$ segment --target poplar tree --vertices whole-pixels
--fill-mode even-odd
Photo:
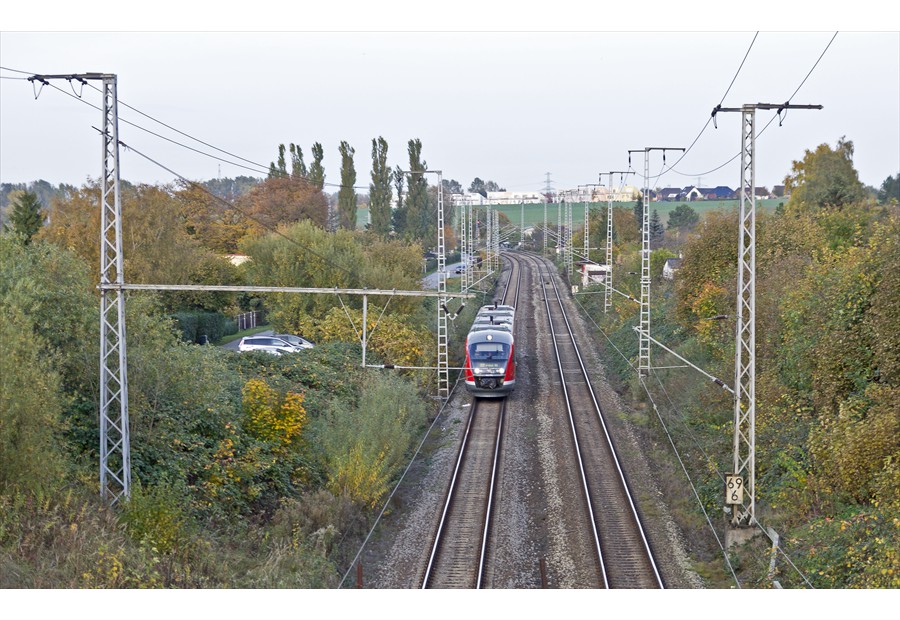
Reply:
[[[278,148],[278,156],[277,163],[274,162],[270,163],[268,178],[284,177],[287,176],[287,172],[285,156],[285,148],[284,144],[280,144]]]
[[[291,157],[291,177],[295,179],[302,178],[306,178],[308,175],[308,171],[304,162],[302,148],[292,143],[289,146],[289,150]]]
[[[352,230],[356,229],[357,203],[357,196],[353,186],[356,181],[356,173],[353,161],[355,150],[345,141],[341,141],[339,148],[341,159],[341,186],[338,193],[339,224],[341,228]]]
[[[394,187],[396,191],[396,207],[393,211],[391,217],[393,228],[396,233],[405,235],[407,231],[407,211],[403,204],[403,191],[405,175],[402,169],[399,165],[394,169],[393,176]]]
[[[415,174],[427,170],[427,163],[421,159],[421,141],[417,139],[409,140],[408,147],[410,177],[408,181],[408,190],[405,203],[407,222],[407,236],[415,240],[424,240],[428,238],[431,226],[431,222],[428,193],[427,188],[428,184],[424,174]]]
[[[313,161],[309,167],[308,176],[310,183],[320,191],[323,189],[325,181],[325,174],[322,162],[324,157],[324,153],[321,143],[315,142],[312,147]]]
[[[372,140],[372,163],[371,182],[369,188],[369,206],[371,218],[371,230],[380,235],[387,235],[391,228],[391,190],[392,172],[387,163],[388,145],[382,136]]]

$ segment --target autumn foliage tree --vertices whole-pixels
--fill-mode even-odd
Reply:
[[[250,220],[249,231],[251,235],[263,234],[275,229],[279,226],[308,220],[319,226],[324,227],[327,217],[327,202],[323,194],[305,179],[296,179],[289,176],[278,176],[267,179],[253,188],[246,194],[240,197],[235,203],[239,210]]]
[[[298,443],[307,422],[306,412],[303,403],[304,397],[303,393],[288,392],[282,396],[261,379],[250,379],[243,388],[243,407],[246,417],[245,428],[253,437],[275,444],[279,450],[285,450]]]
[[[793,162],[791,175],[785,178],[785,192],[790,194],[789,206],[800,208],[839,208],[864,198],[865,191],[852,162],[854,151],[854,143],[842,137],[833,150],[828,144],[821,144],[814,151],[806,150],[803,160]]]

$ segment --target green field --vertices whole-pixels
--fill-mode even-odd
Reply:
[[[722,201],[703,201],[685,202],[673,201],[651,202],[651,212],[657,209],[663,225],[667,225],[669,213],[682,204],[686,204],[700,214],[710,211],[738,209],[739,205],[739,200],[724,200]],[[513,225],[518,226],[522,218],[524,208],[524,222],[526,229],[544,221],[544,204],[526,204],[524,205],[503,205],[495,206],[502,213],[508,217]],[[577,226],[584,221],[584,215],[585,203],[572,203],[572,217],[573,225]],[[777,198],[756,201],[759,209],[773,210],[787,199]],[[558,210],[559,204],[547,204],[546,215],[547,221],[553,223],[557,221]],[[368,219],[368,209],[358,209],[357,214],[357,229],[364,229]],[[614,208],[622,208],[633,209],[635,202],[613,202]],[[590,210],[600,209],[606,211],[607,203],[589,203]],[[458,210],[454,210],[451,216],[449,210],[447,214],[455,222]]]
[[[650,211],[657,210],[663,224],[667,225],[669,213],[682,204],[686,204],[700,214],[710,211],[721,210],[725,211],[739,208],[739,200],[724,200],[726,201],[662,202],[650,202]],[[540,204],[527,204],[525,205],[502,205],[498,207],[499,211],[507,216],[513,225],[519,225],[524,207],[524,222],[526,229],[544,220],[544,206]],[[572,203],[572,225],[577,226],[584,221],[584,215],[585,203]],[[757,200],[757,208],[769,210],[774,210],[784,199]],[[558,204],[548,204],[546,212],[547,220],[552,223],[557,221],[558,211]],[[634,208],[635,202],[617,202],[613,203],[614,208],[625,208],[630,210]],[[605,211],[608,203],[589,203],[590,210],[601,209]]]

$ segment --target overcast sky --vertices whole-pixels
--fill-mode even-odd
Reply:
[[[757,112],[756,185],[781,185],[793,162],[823,142],[833,146],[843,135],[855,145],[854,163],[863,182],[877,187],[900,168],[900,24],[870,19],[871,30],[818,29],[811,32],[775,9],[761,20],[780,28],[735,30],[742,22],[734,16],[727,31],[711,23],[695,31],[681,18],[672,31],[641,31],[639,10],[630,20],[614,13],[610,22],[597,10],[585,22],[547,7],[547,19],[535,18],[503,32],[493,20],[473,31],[437,27],[427,20],[373,22],[381,31],[340,31],[338,20],[315,22],[317,32],[165,32],[168,21],[132,19],[126,28],[153,28],[155,32],[123,32],[113,23],[96,32],[23,32],[33,23],[23,15],[0,34],[0,77],[21,79],[31,74],[112,73],[118,77],[120,140],[134,149],[121,151],[121,177],[133,182],[170,182],[174,176],[133,150],[194,181],[241,175],[263,176],[280,143],[298,143],[309,163],[311,144],[319,141],[325,149],[326,182],[339,183],[339,142],[345,140],[356,149],[357,186],[368,187],[373,137],[387,139],[391,166],[407,166],[407,140],[419,137],[428,166],[468,187],[474,177],[493,180],[510,190],[536,191],[544,188],[547,172],[556,190],[598,182],[598,173],[629,169],[628,150],[656,147],[691,148],[683,159],[678,151],[667,152],[665,174],[661,152],[650,153],[651,186],[726,185],[736,189],[740,180],[741,114],[722,113],[704,129],[713,107],[759,103],[822,104],[823,110],[792,110],[762,131],[775,112]],[[65,80],[51,83],[84,101],[47,86],[36,97],[31,81],[0,78],[0,182],[28,182],[36,179],[77,184],[100,174],[100,112],[84,104],[102,105],[99,93],[88,88],[77,94]],[[262,23],[299,30],[315,25],[302,18],[260,22],[248,16],[247,29],[266,30]],[[131,110],[125,104],[253,164],[191,140]],[[125,120],[227,161],[220,161],[150,135]],[[632,155],[633,184],[640,184],[644,169],[643,153]],[[559,18],[571,28],[596,28],[594,32],[562,32]],[[84,17],[71,23],[91,30]],[[348,28],[373,30],[350,21]],[[239,21],[216,29],[241,28]]]

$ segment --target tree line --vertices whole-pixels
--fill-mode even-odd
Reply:
[[[816,588],[895,588],[899,586],[900,531],[896,526],[900,505],[900,295],[900,212],[894,176],[887,179],[878,193],[864,188],[852,163],[854,144],[842,138],[835,146],[821,144],[794,162],[785,182],[791,197],[777,209],[757,212],[756,249],[756,451],[757,517],[780,533],[783,546],[793,562]],[[737,210],[710,211],[697,218],[686,208],[673,220],[651,253],[651,335],[729,385],[734,374],[738,220]],[[714,474],[731,469],[733,401],[728,393],[688,370],[656,370],[646,384],[682,455],[708,514],[722,513],[721,480]],[[631,366],[637,354],[637,304],[613,295],[613,311],[606,314],[596,294],[581,301],[621,353],[610,347],[607,358],[623,390],[648,414],[651,406]],[[615,287],[633,296],[639,291],[640,241],[627,229],[616,241]],[[740,579],[766,582],[769,566],[753,555],[761,548],[752,544],[734,551]],[[781,562],[774,577],[786,587],[804,587],[803,577]],[[673,281],[661,277],[665,257],[684,256]],[[653,348],[653,367],[679,364],[662,350]],[[663,481],[667,495],[681,492],[674,478]],[[657,426],[652,415],[645,426]]]

